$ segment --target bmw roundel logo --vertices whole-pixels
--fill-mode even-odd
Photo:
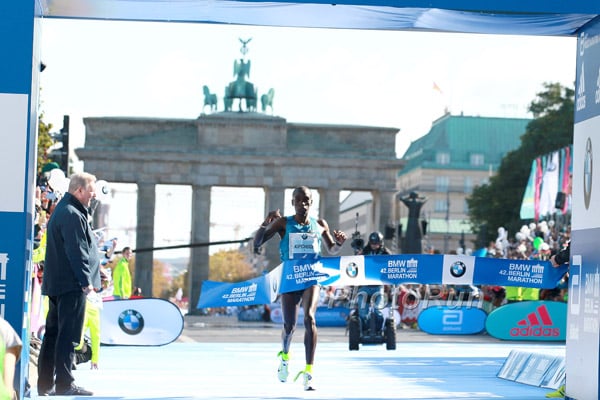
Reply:
[[[584,204],[586,209],[588,209],[590,204],[591,198],[592,182],[593,170],[592,147],[592,143],[590,138],[588,138],[586,144],[584,159],[583,172],[583,184]]]
[[[467,267],[466,266],[462,261],[455,261],[450,267],[450,272],[452,276],[457,278],[463,276],[466,272]]]
[[[358,274],[358,267],[356,263],[352,262],[351,262],[347,265],[346,270],[346,274],[351,278],[356,278]]]
[[[118,323],[121,329],[126,333],[130,335],[134,335],[138,334],[143,330],[144,326],[144,320],[142,314],[135,310],[129,309],[122,312],[121,313],[118,318]]]
[[[308,234],[307,233],[303,233],[301,236],[302,239],[305,240],[308,238]]]

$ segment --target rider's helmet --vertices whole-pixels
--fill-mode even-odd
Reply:
[[[368,243],[371,244],[377,244],[382,245],[383,240],[383,236],[380,232],[376,231],[374,232],[372,232],[369,236]]]

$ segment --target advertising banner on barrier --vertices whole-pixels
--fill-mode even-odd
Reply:
[[[424,309],[419,315],[418,320],[419,329],[427,333],[437,335],[464,335],[481,333],[485,327],[485,322],[487,315],[482,309],[473,307],[438,306]]]
[[[504,340],[552,341],[562,341],[566,340],[566,325],[567,307],[566,303],[551,301],[522,301],[501,306],[493,311],[489,314],[485,323],[486,330],[490,336]]]

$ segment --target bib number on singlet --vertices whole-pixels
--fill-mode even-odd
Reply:
[[[311,257],[319,253],[319,242],[318,237],[316,233],[289,233],[289,253],[290,259],[299,259]]]

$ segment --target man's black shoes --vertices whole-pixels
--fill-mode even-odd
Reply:
[[[48,389],[38,389],[38,396],[52,396],[56,395],[55,387],[54,386]]]
[[[76,385],[71,385],[70,387],[65,390],[58,390],[56,391],[56,395],[65,396],[92,396],[93,392],[87,390],[81,387],[75,386]]]

